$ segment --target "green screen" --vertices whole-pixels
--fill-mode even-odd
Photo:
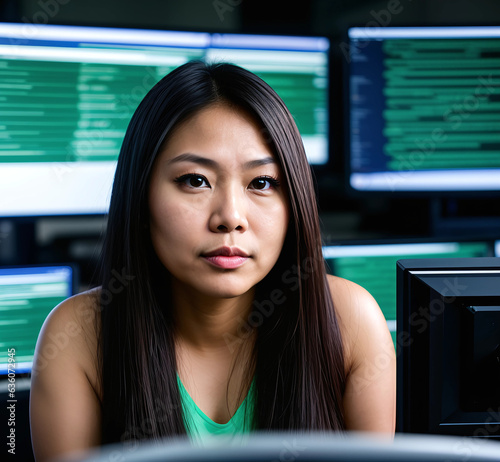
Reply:
[[[72,276],[71,268],[66,267],[58,268],[50,268],[22,269],[0,269],[0,372],[6,372],[9,349],[15,348],[15,358],[16,372],[26,371],[30,370],[36,343],[42,324],[52,309],[71,294]]]
[[[122,54],[122,63],[113,64],[94,62],[102,59],[101,53],[113,51],[111,46],[105,50],[101,47],[96,50],[96,56],[81,54],[81,60],[87,59],[91,62],[70,62],[71,57],[63,57],[67,61],[4,59],[0,59],[0,132],[7,141],[0,143],[0,162],[64,162],[116,160],[131,116],[144,96],[159,79],[178,66],[125,64],[137,50],[120,48],[115,51]],[[201,50],[169,50],[169,55],[183,61],[202,57]],[[159,52],[142,50],[153,63]],[[79,50],[93,51],[95,49],[79,46]]]
[[[23,47],[11,47],[10,54],[3,56],[0,48],[0,162],[52,162],[113,161],[117,159],[124,135],[131,117],[139,103],[156,82],[181,64],[194,59],[232,62],[253,71],[271,85],[287,104],[300,130],[312,161],[325,162],[327,155],[328,116],[327,54],[323,51],[298,52],[287,50],[210,50],[200,47],[178,47],[129,46],[106,44],[66,43],[62,41],[46,46],[34,42]]]
[[[389,170],[400,170],[405,165],[412,165],[412,170],[500,168],[500,39],[471,39],[446,39],[418,40],[410,39],[388,40],[383,41],[384,63],[384,72],[386,107],[383,113],[385,124],[383,133],[387,141],[383,150],[389,158],[388,165]],[[416,152],[424,153],[417,157]]]

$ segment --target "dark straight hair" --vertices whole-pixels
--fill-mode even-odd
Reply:
[[[102,407],[102,443],[138,439],[153,439],[186,434],[179,389],[176,380],[175,328],[168,284],[169,274],[154,253],[149,233],[148,188],[155,159],[174,128],[198,111],[214,104],[227,104],[248,112],[261,126],[263,135],[278,161],[289,203],[291,219],[282,252],[274,268],[256,288],[256,297],[244,326],[256,334],[247,374],[255,373],[256,393],[254,428],[260,430],[341,430],[345,428],[342,401],[345,385],[344,355],[340,331],[326,277],[315,194],[311,174],[300,135],[293,119],[280,97],[262,80],[251,72],[234,65],[224,63],[208,64],[195,60],[175,69],[154,86],[139,105],[130,122],[119,157],[114,180],[101,266],[100,321],[97,325],[99,342],[98,354],[103,396]]]

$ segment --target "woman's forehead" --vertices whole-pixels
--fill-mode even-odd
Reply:
[[[212,105],[197,112],[180,124],[168,138],[161,150],[160,155],[163,161],[170,162],[174,159],[179,158],[177,162],[183,161],[187,162],[206,159],[221,163],[232,161],[242,165],[247,168],[267,164],[276,164],[277,161],[264,135],[265,129],[247,112],[237,107],[224,105]]]

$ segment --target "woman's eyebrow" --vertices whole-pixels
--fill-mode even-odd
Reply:
[[[181,162],[190,162],[195,163],[214,169],[219,167],[219,163],[212,159],[190,153],[185,153],[167,161],[168,165]]]
[[[184,162],[190,162],[199,164],[212,169],[216,169],[220,167],[219,163],[213,159],[190,153],[184,153],[172,159],[168,160],[167,164],[170,165],[175,163]],[[243,170],[251,169],[270,164],[276,164],[276,160],[272,156],[267,156],[262,158],[249,161],[243,164]]]
[[[251,169],[265,165],[272,164],[277,164],[276,160],[272,157],[268,156],[260,159],[253,160],[246,162],[243,166],[244,169]]]

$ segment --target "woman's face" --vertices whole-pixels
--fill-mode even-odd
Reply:
[[[283,245],[288,225],[288,203],[277,161],[265,142],[259,125],[245,111],[224,105],[214,105],[200,111],[177,127],[160,153],[153,168],[149,192],[150,228],[153,246],[160,260],[173,276],[173,283],[186,290],[210,297],[230,298],[245,294],[267,275],[277,261]]]

